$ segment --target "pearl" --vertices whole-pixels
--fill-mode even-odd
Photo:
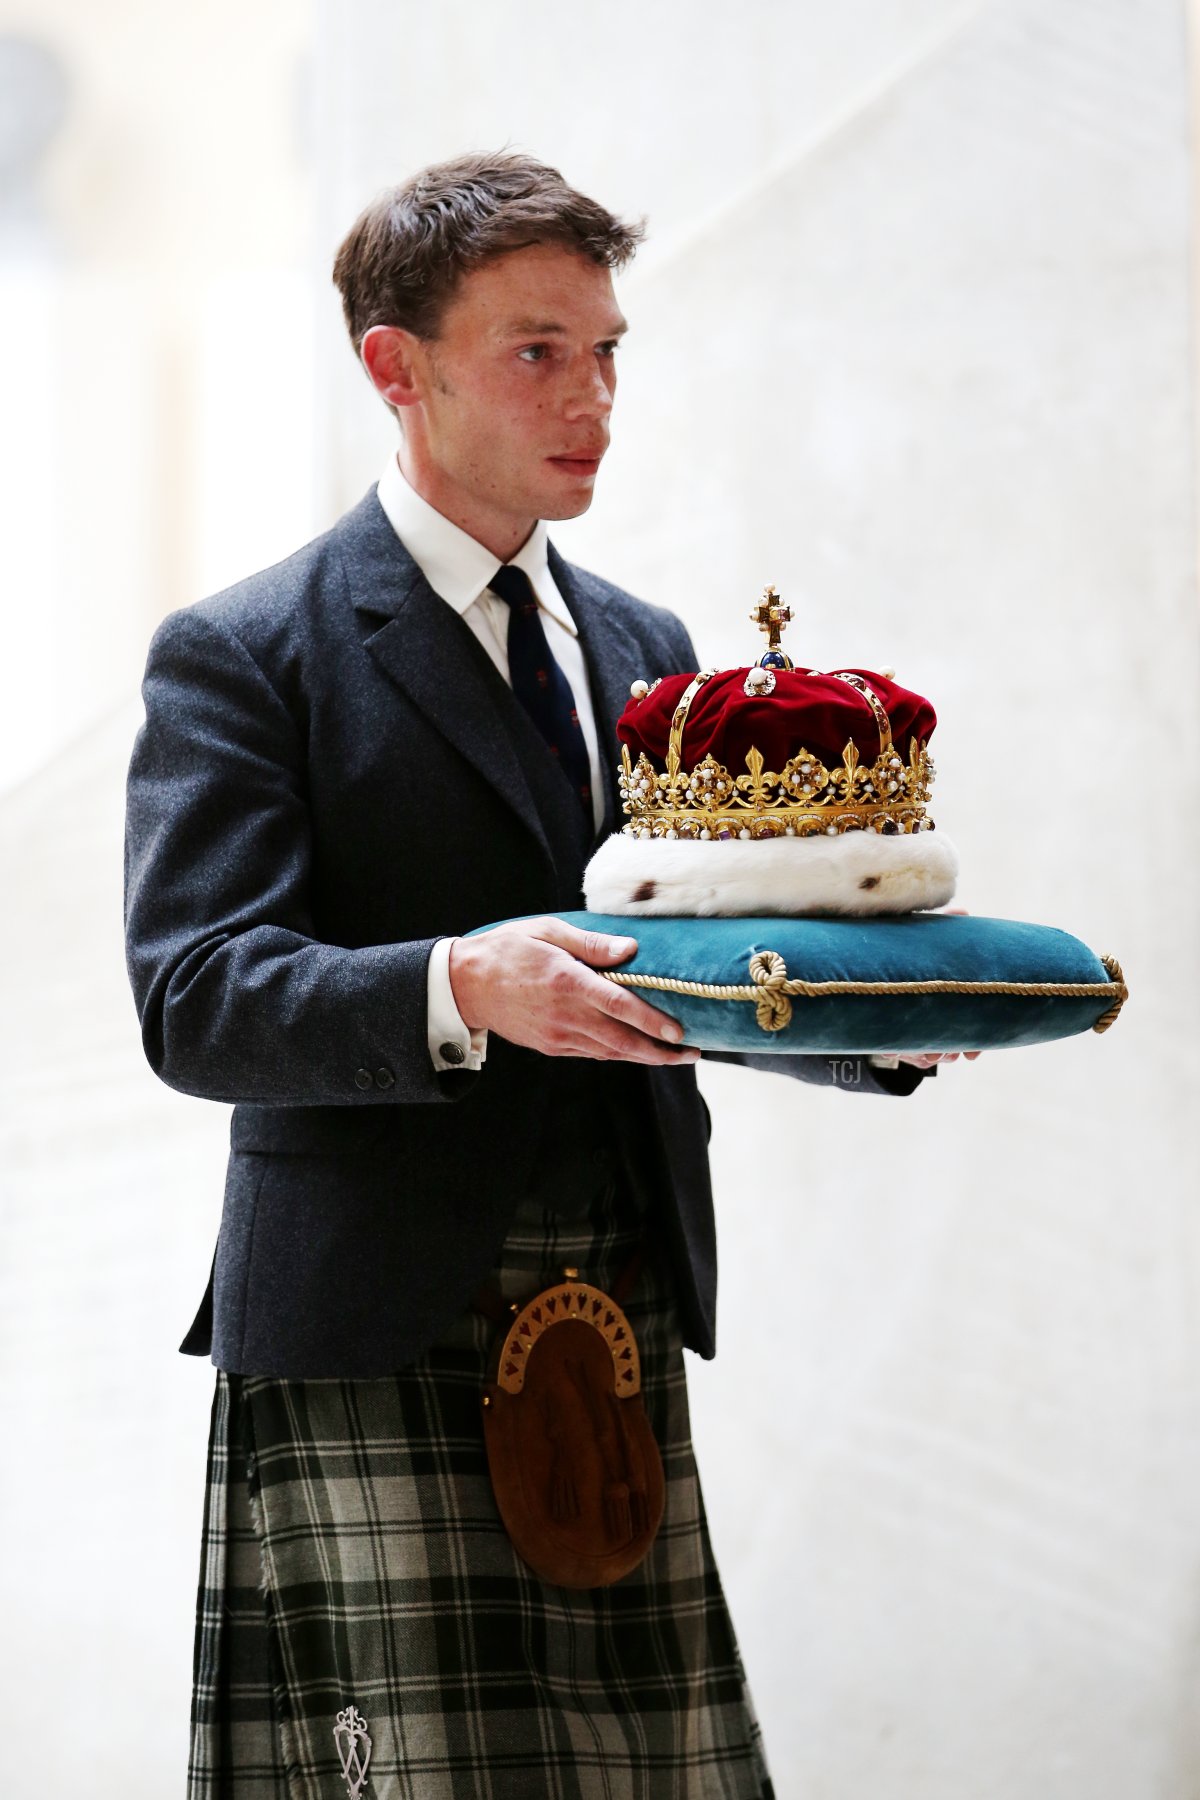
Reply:
[[[789,825],[785,827],[785,835],[792,837],[796,835],[794,826]]]
[[[830,825],[826,827],[825,834],[832,836],[837,835],[837,827],[831,823]]]
[[[699,836],[702,841],[710,841],[712,836],[711,830],[705,828],[700,831]]]
[[[673,828],[669,828],[665,834],[666,838],[674,840],[678,838],[679,834],[677,830]]]
[[[751,835],[749,829],[743,827],[738,834],[740,839],[746,840],[750,839]]]
[[[632,682],[630,689],[631,697],[639,700],[645,697],[649,691],[649,685],[644,679],[637,679]]]
[[[773,692],[776,684],[774,672],[769,668],[759,665],[749,669],[743,684],[743,691],[749,697],[762,697]]]
[[[885,679],[893,679],[895,676],[895,669],[891,667],[885,667],[880,671]]]

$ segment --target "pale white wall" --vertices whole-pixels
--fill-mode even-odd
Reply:
[[[518,142],[620,211],[649,213],[652,237],[618,290],[631,323],[611,451],[589,516],[551,534],[565,553],[686,617],[706,659],[745,660],[756,638],[744,615],[769,579],[797,606],[796,645],[816,663],[891,663],[939,706],[937,820],[960,844],[966,907],[1062,925],[1124,960],[1134,997],[1113,1034],[952,1066],[909,1104],[795,1090],[780,1079],[709,1069],[721,1245],[720,1356],[689,1367],[698,1449],[717,1548],[782,1800],[871,1794],[878,1800],[1119,1800],[1200,1792],[1194,1701],[1200,1621],[1200,1343],[1195,1156],[1185,1118],[1195,1084],[1197,703],[1189,133],[1184,13],[1176,0],[1012,0],[1004,6],[928,4],[609,6],[583,30],[552,3],[435,11],[358,1],[322,12],[319,215],[328,250],[374,189],[458,148]],[[330,305],[325,474],[331,496],[348,505],[376,474],[391,428],[341,341]]]
[[[0,205],[0,535],[4,548],[3,590],[12,654],[0,658],[0,793],[10,790],[121,705],[139,678],[147,636],[165,612],[286,553],[314,531],[312,294],[304,273],[309,246],[307,59],[312,31],[307,0],[262,0],[251,9],[223,0],[198,8],[164,8],[148,0],[113,0],[88,8],[72,0],[0,0],[0,35],[30,38],[58,59],[68,94],[65,116],[29,186],[40,228],[14,246]],[[0,93],[6,126],[0,146],[5,181],[18,94]]]
[[[196,1104],[157,1083],[143,1057],[123,962],[121,903],[123,787],[148,636],[162,614],[287,553],[315,531],[313,300],[305,263],[310,225],[302,76],[312,33],[306,0],[168,8],[147,0],[0,0],[0,35],[21,32],[50,47],[67,71],[70,105],[36,184],[45,230],[15,248],[4,230],[8,193],[0,195],[0,1239],[0,1795],[40,1787],[88,1800],[153,1800],[184,1793],[194,1614],[212,1366],[175,1352],[204,1287],[219,1220],[229,1108]],[[9,155],[11,94],[0,93],[0,158]],[[274,349],[269,376],[262,370],[265,333]]]

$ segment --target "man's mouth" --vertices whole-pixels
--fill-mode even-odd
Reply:
[[[603,454],[603,451],[590,455],[575,455],[553,456],[547,459],[568,472],[580,474],[592,474],[597,471]]]

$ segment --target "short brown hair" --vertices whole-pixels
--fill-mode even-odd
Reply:
[[[645,235],[645,222],[626,223],[568,185],[559,171],[523,153],[504,151],[466,154],[425,168],[400,185],[383,191],[362,213],[340,245],[333,266],[333,280],[341,294],[346,323],[356,354],[368,329],[383,324],[403,327],[425,339],[436,339],[444,310],[464,273],[501,253],[537,243],[559,243],[605,267],[623,268]]]

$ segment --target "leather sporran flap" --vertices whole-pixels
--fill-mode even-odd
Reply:
[[[661,1457],[642,1401],[638,1347],[629,1321],[615,1300],[600,1289],[569,1276],[533,1297],[496,1341],[482,1397],[485,1440],[492,1483],[501,1517],[518,1553],[542,1579],[578,1589],[611,1584],[633,1569],[646,1555],[661,1523],[665,1494]]]

